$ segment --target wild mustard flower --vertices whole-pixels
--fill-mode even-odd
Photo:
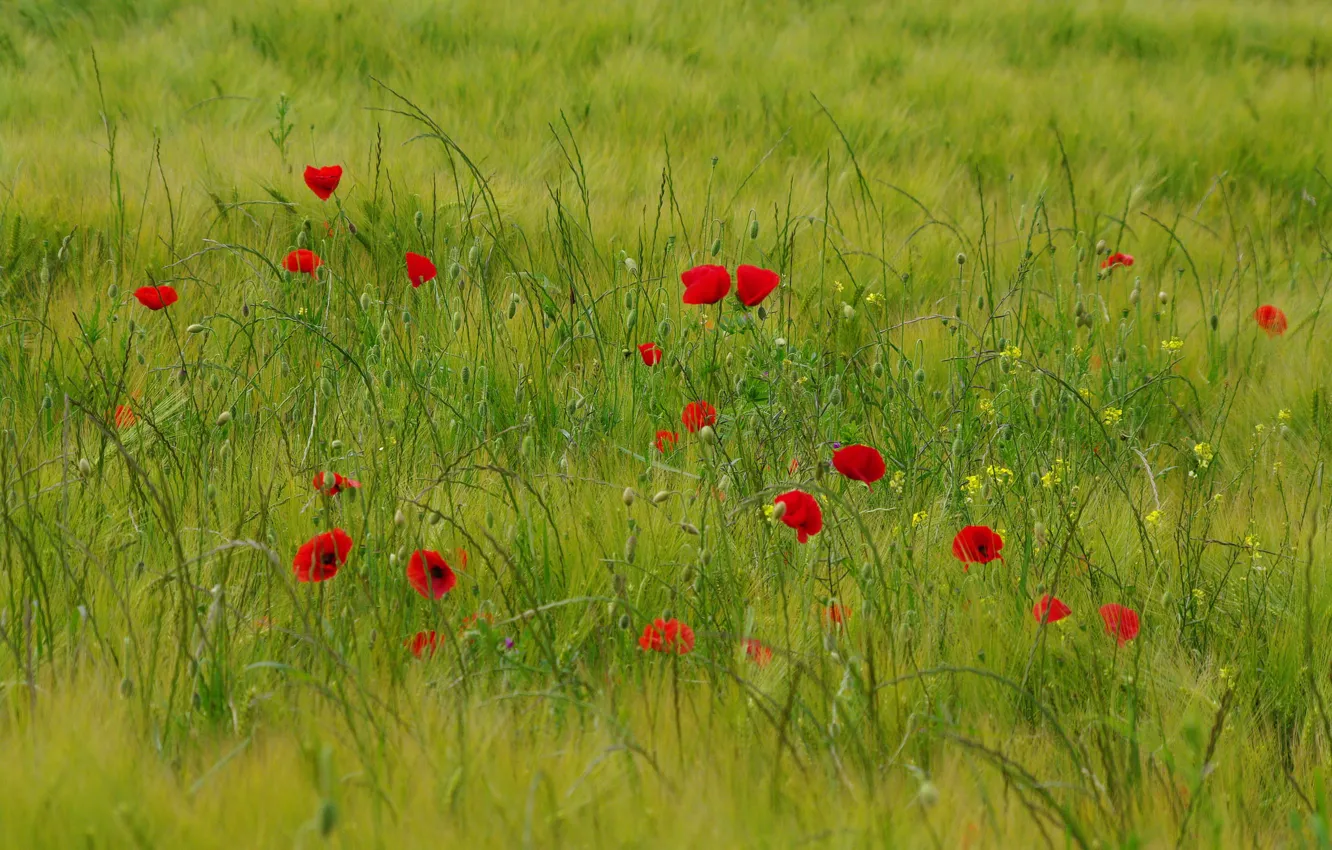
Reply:
[[[1212,446],[1206,442],[1201,442],[1194,445],[1193,452],[1201,469],[1207,469],[1214,458],[1214,451]]]
[[[928,520],[929,516],[928,511],[919,511],[912,514],[912,527],[915,528]]]
[[[1112,427],[1120,421],[1123,415],[1122,409],[1114,407],[1107,407],[1102,412],[1102,423],[1108,427]]]
[[[1180,351],[1183,347],[1184,343],[1182,339],[1176,336],[1175,336],[1161,342],[1161,347],[1164,352],[1169,353],[1174,353]]]

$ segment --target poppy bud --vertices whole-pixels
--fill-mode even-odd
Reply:
[[[78,467],[80,474],[86,477],[91,475],[92,471],[91,465],[87,458],[81,458],[78,463]]]
[[[415,224],[419,228],[423,225],[423,212],[419,210],[414,215]]]
[[[939,794],[936,786],[927,779],[921,783],[918,793],[918,798],[923,808],[930,808],[937,804],[939,799]]]
[[[468,366],[464,365],[461,371],[461,379],[464,384],[470,383],[470,370]]]
[[[926,374],[924,368],[920,369],[917,369],[914,375],[914,379],[917,384],[923,384],[926,379]]]
[[[637,537],[631,534],[626,540],[624,554],[627,562],[632,564],[635,560],[637,543]]]
[[[624,266],[630,275],[637,276],[639,272],[638,266],[635,260],[630,257],[626,257],[624,261]]]
[[[1095,250],[1098,255],[1106,253],[1108,249],[1107,243],[1103,240],[1099,240],[1096,244]]]
[[[882,378],[884,374],[884,364],[880,361],[876,361],[872,368],[873,375],[877,378]]]
[[[629,309],[626,315],[625,322],[626,331],[632,331],[636,325],[638,316],[638,313],[636,309]]]
[[[626,507],[631,507],[635,500],[635,494],[632,488],[626,487],[622,494],[622,500]]]
[[[508,309],[507,314],[509,319],[512,320],[516,315],[518,304],[517,300],[511,300]]]
[[[468,266],[476,266],[479,256],[479,246],[474,245],[469,249],[468,256]]]
[[[113,283],[108,286],[106,294],[108,298],[113,300],[117,298],[119,293],[119,287]]]
[[[1136,305],[1139,303],[1141,295],[1139,287],[1135,287],[1130,293],[1129,298],[1131,304]]]
[[[462,316],[460,312],[455,312],[452,317],[452,325],[454,332],[458,332],[460,330],[462,323]]]
[[[759,223],[756,217],[751,223],[750,228],[750,239],[757,239],[759,234]]]
[[[495,520],[494,515],[492,511],[488,509],[485,516],[485,521],[488,528],[493,528]]]
[[[849,303],[843,303],[842,310],[843,317],[848,320],[854,318],[855,314],[854,308]]]
[[[985,299],[983,295],[977,297],[976,305],[978,310],[983,310],[985,306]]]
[[[333,439],[330,444],[330,448],[334,451],[340,451],[344,446],[343,442],[339,439]]]
[[[965,253],[959,252],[956,256],[956,261],[959,266],[965,265],[967,259]]]
[[[355,224],[351,221],[347,219],[347,226],[349,233],[353,236],[357,234],[358,230]]]
[[[128,698],[132,696],[134,692],[134,684],[132,679],[127,677],[122,679],[120,686],[120,692],[123,698]]]
[[[680,522],[680,529],[685,533],[694,536],[698,536],[700,533],[698,528],[689,522]]]
[[[203,324],[192,324],[187,327],[187,332],[191,334],[198,334],[208,330]]]
[[[404,310],[402,314],[402,319],[403,323],[408,325],[412,322],[410,311]]]
[[[625,292],[624,303],[625,310],[633,310],[636,304],[636,297],[634,291],[630,290]]]
[[[360,305],[363,311],[367,311],[371,308],[372,300],[370,294],[367,292],[360,295]]]
[[[696,570],[692,564],[687,564],[681,572],[681,582],[688,584],[693,580],[696,574]]]
[[[1169,301],[1169,295],[1164,291],[1160,291],[1158,294],[1158,300],[1161,305],[1166,305]]]
[[[722,246],[722,241],[720,237],[719,237],[714,240],[712,245],[711,252],[712,256],[716,256],[720,253]]]
[[[405,525],[406,521],[406,517],[403,511],[400,508],[395,511],[394,520],[395,525],[401,527]]]
[[[631,626],[631,618],[627,613],[621,615],[618,622],[618,627],[622,630],[628,630]]]
[[[307,242],[307,237],[305,231],[303,230],[297,233],[296,244],[297,248],[304,248]]]
[[[765,320],[769,314],[766,308],[760,305],[757,310],[757,316],[759,321]]]
[[[231,420],[232,416],[230,411],[224,410],[218,415],[216,422],[217,426],[221,427],[227,425]]]
[[[786,512],[787,508],[787,503],[783,501],[781,502],[776,502],[773,507],[770,518],[774,524],[782,519]]]
[[[533,450],[534,442],[533,437],[529,434],[524,437],[520,445],[520,454],[523,456],[530,456]]]
[[[652,501],[654,504],[659,505],[663,503],[670,498],[672,492],[663,490],[658,492],[653,496]]]
[[[185,384],[188,380],[188,374],[186,369],[182,368],[178,374],[178,380],[180,384]]]
[[[1219,321],[1219,317],[1214,313],[1210,318],[1210,326],[1213,331],[1215,331],[1218,329]]]
[[[716,437],[715,432],[711,426],[705,425],[698,430],[698,436],[703,443],[707,445],[714,445],[716,442]]]

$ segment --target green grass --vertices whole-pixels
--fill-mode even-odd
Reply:
[[[1323,480],[1332,434],[1328,394],[1327,91],[1332,15],[1321,3],[1244,3],[668,4],[316,3],[21,0],[0,10],[0,799],[0,847],[419,846],[1330,846],[1326,765],[1332,748],[1332,602]],[[702,262],[765,265],[784,279],[760,312],[680,304],[680,272]],[[348,563],[330,582],[296,583],[290,563],[302,542],[336,526],[356,541]],[[454,591],[431,603],[410,589],[403,565],[416,548],[469,554]],[[826,527],[805,546],[763,510],[795,486],[821,500]],[[877,446],[889,471],[870,491],[828,469],[833,441]],[[1000,530],[1006,559],[964,569],[950,554],[954,533],[973,522]],[[715,444],[688,433],[664,456],[651,443],[696,398],[718,407]],[[642,652],[636,638],[658,616],[676,616],[696,630],[695,651],[678,657]],[[1141,612],[1142,634],[1122,647],[1105,634],[1096,609],[1112,601]],[[336,199],[321,204],[300,181],[306,163],[346,166]],[[153,280],[177,287],[181,301],[151,314],[130,293]],[[441,276],[413,290],[402,269],[405,250],[433,256]],[[326,261],[314,279],[281,271],[282,257],[300,245]],[[1038,627],[1030,608],[1047,591],[1074,609],[1067,621]],[[1265,302],[1285,310],[1290,330],[1269,339],[1251,316]],[[332,499],[311,492],[319,470],[364,483]],[[423,628],[440,632],[439,651],[418,661],[403,645]],[[775,650],[771,665],[751,664],[741,642],[753,636]],[[1110,250],[1133,253],[1134,267],[1098,272]],[[651,340],[666,357],[650,370],[633,349]],[[824,616],[833,603],[851,610],[844,629]]]

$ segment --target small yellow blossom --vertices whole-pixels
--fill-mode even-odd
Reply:
[[[1123,413],[1122,409],[1114,407],[1107,407],[1102,412],[1102,421],[1105,426],[1110,427],[1114,426],[1121,420]]]
[[[1261,423],[1255,425],[1255,434],[1260,437],[1264,434],[1266,430],[1266,426]]]
[[[1011,469],[996,465],[990,465],[986,467],[986,473],[989,478],[999,484],[1010,483],[1014,480],[1015,474]]]
[[[1006,360],[1015,361],[1022,357],[1022,350],[1016,346],[1009,346],[1002,351],[1002,355]]]
[[[1144,516],[1144,522],[1149,526],[1155,526],[1160,520],[1163,512],[1157,509],[1151,511]]]
[[[983,486],[979,475],[970,475],[965,477],[963,486],[961,488],[962,492],[966,494],[968,503],[975,497],[980,494]]]
[[[834,286],[836,291],[841,293],[844,289],[843,283],[839,280],[834,282]]]
[[[1063,481],[1062,474],[1065,468],[1065,463],[1062,458],[1056,458],[1051,467],[1041,478],[1042,485],[1047,489],[1052,489]]]
[[[1287,423],[1291,421],[1292,417],[1291,411],[1287,409],[1280,409],[1277,414],[1278,422]]]
[[[883,301],[882,295],[876,292],[872,292],[866,295],[866,302],[871,305],[877,305]]]
[[[1248,534],[1243,541],[1245,548],[1249,549],[1253,560],[1256,561],[1261,560],[1263,552],[1259,551],[1261,544],[1259,540],[1255,535]]]
[[[1161,347],[1164,352],[1171,353],[1180,351],[1183,347],[1184,343],[1182,339],[1178,337],[1172,337],[1161,342]]]
[[[929,516],[928,511],[919,511],[912,514],[912,527],[915,528],[928,520]]]
[[[809,379],[808,376],[802,375],[797,378],[796,382],[798,385],[802,385],[808,382]]]
[[[1085,400],[1091,400],[1091,390],[1085,387],[1079,390],[1079,395]]]
[[[770,504],[762,506],[762,512],[765,518],[771,518],[772,514],[774,511],[774,505]]]
[[[1193,451],[1201,469],[1207,469],[1214,458],[1214,451],[1210,444],[1206,442],[1200,442],[1194,446]]]
[[[996,411],[994,405],[993,400],[988,398],[981,398],[978,404],[980,413],[987,418],[994,418],[996,415]]]
[[[889,487],[896,493],[900,494],[903,488],[905,481],[905,474],[900,470],[894,472],[893,476],[889,483]]]

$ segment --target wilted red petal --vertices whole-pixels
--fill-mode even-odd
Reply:
[[[1270,336],[1282,335],[1288,327],[1287,319],[1283,311],[1273,305],[1263,305],[1255,310],[1254,317],[1258,325]]]
[[[415,636],[407,641],[406,644],[417,658],[421,658],[428,650],[429,654],[433,655],[437,647],[438,637],[434,630],[418,632]]]
[[[327,200],[337,188],[343,173],[341,165],[332,165],[317,168],[312,166],[306,166],[304,173],[304,179],[306,184],[314,194],[322,200]]]
[[[289,253],[284,260],[284,267],[291,273],[302,273],[314,276],[317,270],[324,262],[310,249],[298,249]]]
[[[987,526],[966,526],[955,536],[952,547],[952,554],[964,564],[964,572],[970,562],[984,564],[997,559],[1002,560],[1000,553],[1004,545],[1001,537]]]
[[[662,360],[663,354],[662,349],[654,343],[649,342],[638,345],[638,349],[644,364],[650,367],[656,365]]]
[[[437,551],[417,550],[411,554],[406,571],[407,578],[414,589],[421,595],[429,599],[439,599],[454,588],[457,580],[454,572],[442,556]]]
[[[1133,256],[1126,253],[1117,252],[1108,256],[1102,263],[1101,269],[1111,269],[1117,266],[1131,267],[1135,261]]]
[[[773,650],[755,638],[749,638],[744,641],[745,652],[750,661],[760,667],[763,667],[770,663],[773,657]]]
[[[419,286],[426,282],[434,279],[437,274],[436,266],[430,259],[420,254],[406,251],[405,258],[407,271],[410,282],[414,288]]]
[[[780,277],[773,271],[749,265],[739,265],[736,271],[736,293],[739,300],[745,305],[750,307],[757,306],[770,294],[776,289],[780,282]]]
[[[868,485],[881,479],[887,470],[882,456],[876,449],[869,446],[853,444],[836,451],[833,456],[833,465],[841,474],[850,479],[863,482]]]
[[[147,286],[138,288],[134,294],[137,300],[144,306],[153,311],[160,310],[178,301],[178,293],[173,287],[165,285],[158,286]]]
[[[731,289],[731,277],[725,267],[717,265],[700,265],[682,273],[681,278],[685,288],[683,303],[692,305],[713,304],[722,300]]]
[[[1052,623],[1060,621],[1071,614],[1071,610],[1064,602],[1045,593],[1036,603],[1033,608],[1033,615],[1038,622],[1047,622]]]
[[[717,411],[711,404],[705,401],[689,402],[683,409],[681,420],[687,431],[691,433],[696,432],[705,425],[714,425],[717,417]]]
[[[137,419],[136,415],[130,407],[126,405],[118,405],[113,412],[112,417],[116,427],[122,429],[130,427],[136,423]]]
[[[785,525],[796,530],[798,542],[802,544],[807,542],[810,537],[818,534],[823,526],[822,512],[817,500],[811,495],[797,489],[781,494],[774,498],[774,504],[785,504],[785,510],[780,519]]]
[[[673,449],[677,445],[679,437],[677,433],[666,430],[657,430],[655,444],[658,451],[663,454],[667,453],[668,448]]]
[[[1107,634],[1115,637],[1120,646],[1136,637],[1140,628],[1140,621],[1138,613],[1132,609],[1118,604],[1111,603],[1101,607],[1099,611],[1105,625],[1105,630]]]

